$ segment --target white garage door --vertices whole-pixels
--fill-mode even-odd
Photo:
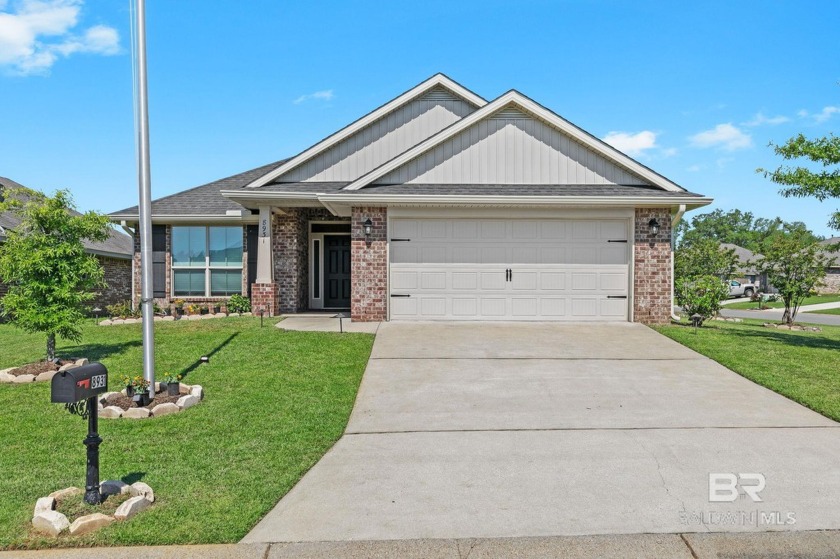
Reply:
[[[628,321],[629,219],[422,219],[394,218],[390,224],[390,315],[392,320],[543,320],[562,321],[605,320]]]

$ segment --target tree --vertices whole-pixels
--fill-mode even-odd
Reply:
[[[700,324],[718,313],[721,301],[727,297],[729,291],[727,285],[719,277],[712,275],[703,275],[695,277],[679,279],[675,285],[675,296],[678,304],[689,318],[696,314],[701,317]]]
[[[733,274],[737,264],[737,257],[734,250],[722,248],[718,241],[711,239],[699,239],[687,244],[681,245],[675,253],[675,278],[688,280],[705,275],[711,275],[723,280],[729,280]]]
[[[798,231],[781,231],[769,238],[764,244],[764,256],[756,262],[756,267],[767,274],[768,280],[779,292],[785,306],[783,320],[788,324],[792,324],[804,299],[814,293],[814,289],[825,275],[827,266],[831,265],[833,259],[827,256],[823,247]]]
[[[2,314],[17,326],[29,332],[41,332],[47,335],[47,359],[54,359],[56,336],[75,341],[81,338],[80,325],[85,316],[86,304],[94,298],[96,289],[104,286],[104,272],[96,258],[85,253],[83,241],[103,241],[108,238],[109,226],[106,216],[92,212],[77,214],[71,196],[67,191],[58,191],[53,198],[28,189],[24,190],[7,190],[0,209],[14,211],[22,218],[19,226],[8,232],[6,241],[0,245],[0,279],[9,286],[8,292],[2,299]]]
[[[785,229],[792,230],[800,230],[807,233],[815,240],[820,240],[811,234],[803,222],[786,222],[778,217],[770,219],[754,217],[752,213],[739,210],[724,211],[720,208],[711,212],[694,216],[691,221],[683,220],[677,226],[678,247],[688,246],[697,241],[712,239],[722,243],[731,243],[748,249],[754,252],[760,252],[762,243],[775,232]]]
[[[775,183],[784,186],[779,192],[786,197],[813,197],[820,201],[840,197],[840,138],[831,134],[826,137],[809,139],[800,134],[780,146],[773,144],[774,152],[785,160],[805,159],[822,166],[822,170],[812,170],[802,166],[793,167],[782,165],[773,171],[758,168],[757,172],[763,173],[765,177]],[[828,225],[835,229],[840,229],[840,211],[834,211]]]

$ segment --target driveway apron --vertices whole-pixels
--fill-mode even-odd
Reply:
[[[573,535],[840,529],[840,425],[752,382],[639,324],[461,323],[382,323],[345,435],[242,541],[271,542],[504,537]],[[743,476],[738,497],[723,487],[740,474],[760,474],[765,483],[755,502],[742,487],[758,483],[756,476]],[[710,501],[710,474],[721,474],[719,499],[732,494],[734,501]]]

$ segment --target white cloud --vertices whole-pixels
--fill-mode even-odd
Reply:
[[[704,131],[689,137],[689,142],[696,147],[706,148],[715,147],[730,151],[752,147],[752,139],[750,135],[743,132],[738,128],[729,123],[716,125],[713,129]]]
[[[662,150],[662,153],[663,157],[672,157],[678,154],[679,152],[680,151],[676,148],[672,147],[670,148],[666,148]]]
[[[696,164],[689,166],[686,170],[689,172],[697,172],[701,171],[702,167],[700,165]]]
[[[797,112],[798,116],[805,118],[811,118],[818,124],[826,122],[836,114],[840,113],[840,107],[834,106],[825,106],[820,112],[812,114],[808,111],[804,109]]]
[[[763,113],[759,112],[749,121],[742,123],[744,126],[753,127],[763,125],[776,125],[789,122],[791,118],[781,115],[773,117],[766,117]]]
[[[317,91],[313,93],[309,94],[302,95],[297,98],[292,102],[295,104],[300,104],[306,101],[311,100],[319,100],[328,101],[332,100],[335,96],[333,90],[327,90]]]
[[[11,5],[8,1],[0,0],[0,44],[0,66],[4,66],[21,75],[46,74],[58,59],[77,53],[113,55],[120,52],[118,32],[113,27],[97,25],[76,33],[72,31],[78,24],[83,0],[21,0]]]
[[[602,139],[607,143],[628,155],[635,156],[642,155],[646,151],[657,147],[656,142],[656,138],[657,134],[651,131],[646,130],[636,133],[632,133],[611,131]]]

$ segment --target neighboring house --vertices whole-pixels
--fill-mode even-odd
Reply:
[[[350,309],[353,320],[592,320],[666,322],[671,314],[672,226],[684,211],[711,204],[711,199],[689,192],[513,89],[489,102],[439,73],[294,157],[153,201],[152,207],[154,295],[164,305],[179,297],[189,301],[215,301],[239,292],[251,296],[254,308],[268,313]],[[111,213],[112,220],[133,227],[139,220],[135,207]],[[139,242],[135,239],[135,262],[139,259]],[[135,275],[135,303],[140,283]]]
[[[754,252],[741,246],[729,243],[721,243],[722,248],[734,251],[738,261],[738,265],[735,271],[735,279],[743,283],[756,283],[759,287],[759,291],[767,293],[772,293],[776,291],[769,285],[766,273],[760,271],[754,266],[757,260],[763,258],[762,254]]]
[[[90,303],[91,307],[98,307],[102,309],[107,305],[130,300],[131,295],[133,242],[130,236],[112,230],[108,239],[103,242],[84,242],[86,251],[96,257],[103,267],[107,286],[97,296],[95,300]],[[4,241],[7,231],[12,230],[20,224],[19,216],[11,212],[0,212],[0,244]],[[0,177],[0,192],[6,189],[26,189],[21,184],[4,177]],[[7,287],[0,281],[0,298],[7,292]]]
[[[823,281],[823,286],[819,288],[819,293],[827,293],[831,294],[840,293],[840,237],[832,237],[821,242],[821,244],[827,246],[826,255],[834,259],[833,264],[826,269],[826,275]]]

